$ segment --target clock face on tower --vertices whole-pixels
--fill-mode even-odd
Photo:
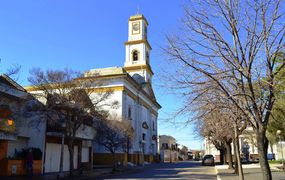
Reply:
[[[133,23],[132,24],[132,34],[139,34],[140,32],[140,23],[139,22],[135,22]]]

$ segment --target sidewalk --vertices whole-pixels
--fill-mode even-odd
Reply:
[[[83,174],[79,174],[79,172],[75,172],[73,178],[69,177],[69,173],[67,172],[66,172],[64,177],[59,179],[65,180],[72,179],[77,179],[81,180],[88,179],[104,179],[105,177],[109,177],[113,176],[120,175],[127,173],[133,173],[141,171],[142,170],[149,166],[135,166],[133,167],[126,167],[116,170],[118,171],[113,172],[111,167],[98,168],[94,169],[91,171],[84,171]],[[48,173],[44,175],[36,175],[31,177],[25,176],[17,176],[1,177],[0,175],[0,179],[15,180],[56,180],[58,176],[58,173]]]
[[[262,172],[259,164],[243,164],[244,179],[247,180],[257,180],[262,179]],[[228,169],[228,165],[218,165],[216,166],[217,174],[217,179],[220,180],[238,180],[238,175],[234,174],[234,170]],[[278,164],[271,164],[270,166],[272,174],[272,179],[275,180],[285,180],[285,171],[281,171],[276,167],[281,166]]]
[[[71,179],[75,179],[88,178],[93,177],[93,178],[102,176],[111,174],[112,172],[112,168],[102,168],[98,169],[94,169],[91,171],[86,171],[82,173],[84,174],[79,174],[79,172],[75,172],[74,175],[75,176]],[[53,180],[57,179],[58,175],[58,173],[48,173],[44,175],[35,175],[30,177],[28,176],[17,176],[1,177],[0,175],[0,179],[15,180],[49,180]],[[69,174],[68,172],[65,172],[65,174],[63,178],[60,179],[70,179]]]

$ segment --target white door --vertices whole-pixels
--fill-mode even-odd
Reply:
[[[46,173],[51,172],[59,172],[60,164],[61,145],[62,144],[47,143],[46,146],[46,150],[45,167],[45,171]],[[69,171],[70,168],[69,167],[70,163],[69,158],[69,153],[68,146],[66,145],[64,145],[63,164],[63,171]],[[77,168],[78,160],[78,146],[75,146],[74,149],[74,166],[75,170]]]
[[[74,154],[73,158],[74,164],[74,169],[77,169],[78,165],[77,167],[78,163],[78,146],[74,146]]]
[[[45,162],[45,171],[46,173],[51,172],[57,172],[59,171],[60,163],[60,155],[61,145],[52,143],[47,143],[46,145]]]
[[[68,171],[70,170],[69,166],[70,167],[69,153],[68,146],[66,145],[64,145],[64,154],[63,163],[64,161],[63,166],[63,171]],[[74,169],[77,169],[78,159],[78,146],[74,146],[74,155],[73,157]]]
[[[82,156],[81,162],[86,162],[84,163],[89,162],[89,148],[87,147],[82,147],[82,151],[81,158]]]

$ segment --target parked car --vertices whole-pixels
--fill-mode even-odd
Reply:
[[[215,165],[214,156],[210,154],[206,155],[202,158],[202,166],[207,165],[215,166],[213,165]]]
[[[274,153],[272,154],[267,154],[267,159],[273,161],[271,160],[275,160],[275,154]]]

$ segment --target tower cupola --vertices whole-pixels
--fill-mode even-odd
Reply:
[[[125,63],[124,67],[126,70],[131,76],[135,74],[139,75],[144,78],[145,82],[150,82],[152,77],[153,73],[150,67],[150,55],[151,47],[149,43],[147,38],[148,28],[148,23],[145,17],[141,14],[137,14],[137,15],[132,16],[129,18],[128,25],[128,40],[125,44],[126,50],[126,56]]]

